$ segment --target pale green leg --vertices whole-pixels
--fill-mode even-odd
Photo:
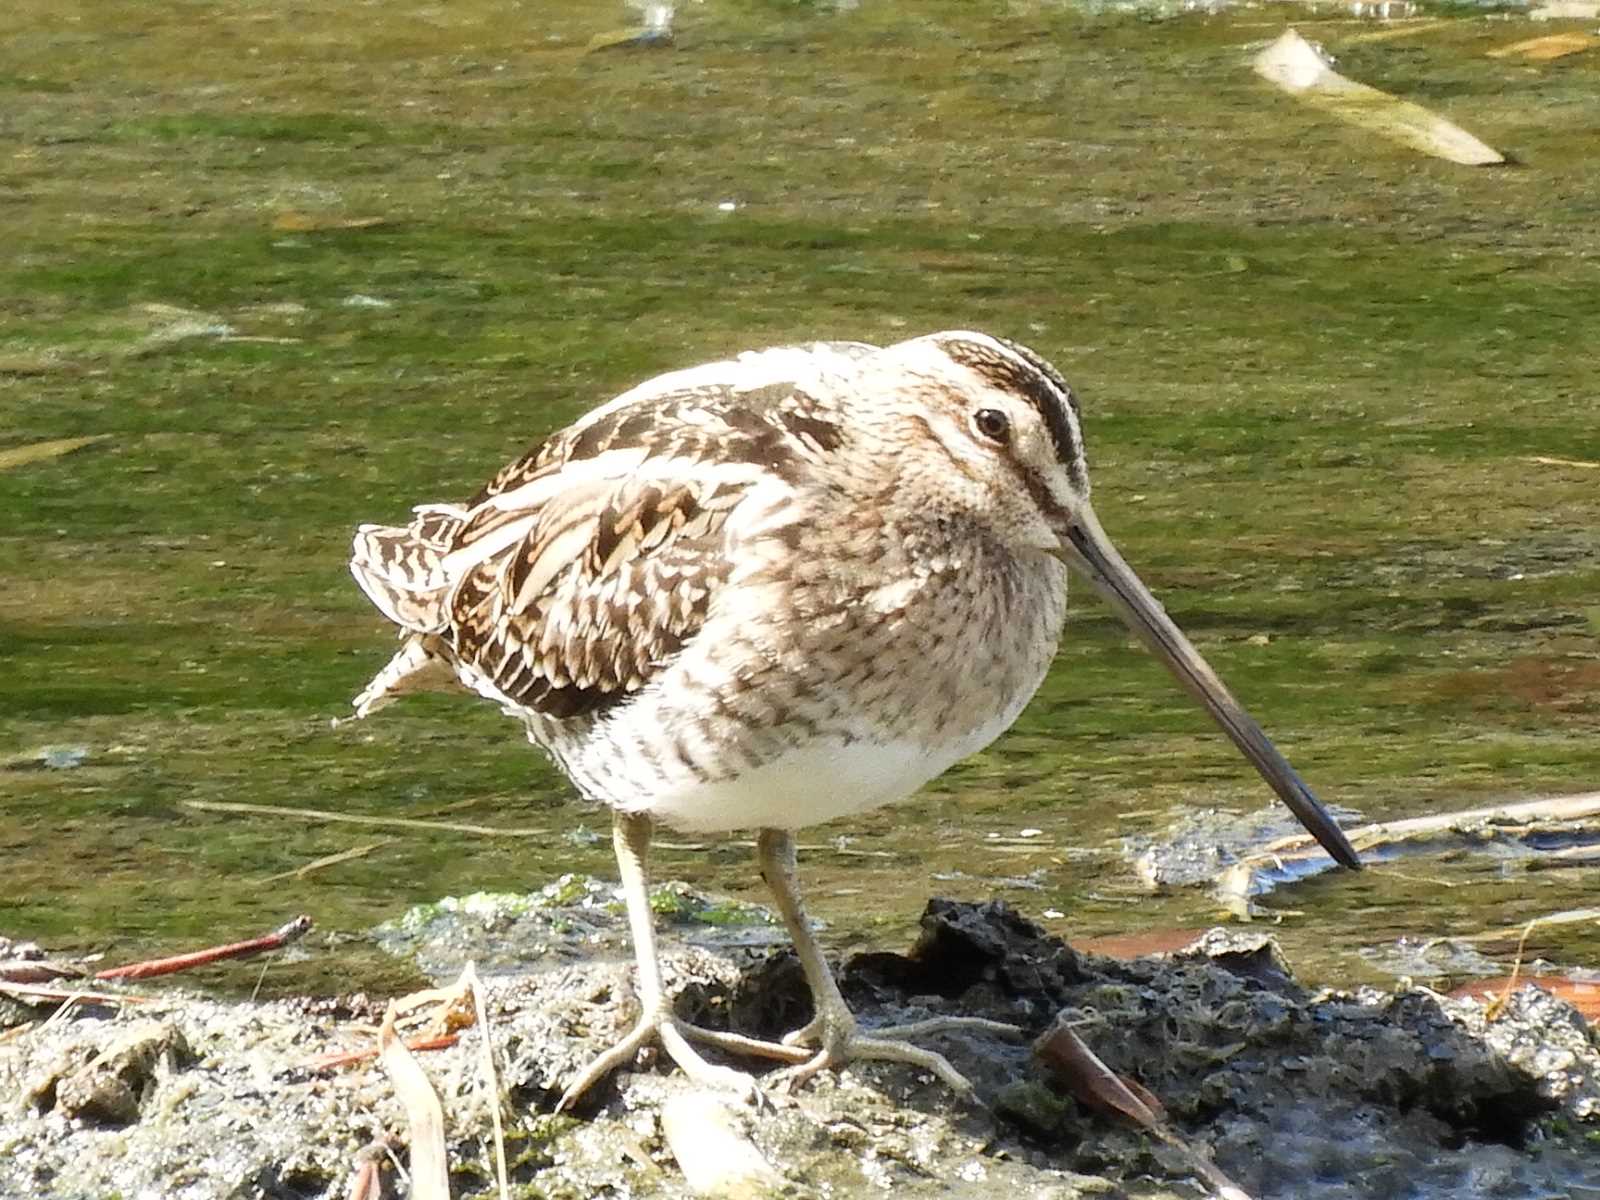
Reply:
[[[810,1045],[818,1049],[807,1061],[781,1070],[770,1079],[795,1085],[824,1069],[841,1067],[856,1058],[885,1060],[910,1064],[932,1073],[958,1094],[971,1094],[973,1085],[941,1055],[900,1039],[955,1030],[973,1030],[1009,1037],[1022,1036],[1016,1026],[981,1018],[941,1017],[873,1030],[871,1036],[862,1034],[840,991],[806,917],[798,888],[795,847],[791,832],[763,828],[758,838],[759,867],[777,902],[811,990],[815,1012],[814,1020],[784,1038],[785,1045]]]
[[[632,1031],[590,1063],[566,1089],[557,1106],[557,1112],[568,1107],[601,1078],[629,1062],[646,1043],[656,1037],[685,1074],[697,1085],[754,1096],[756,1089],[753,1077],[739,1071],[709,1063],[689,1045],[689,1038],[737,1052],[796,1062],[808,1057],[803,1050],[731,1034],[699,1029],[675,1018],[665,997],[657,954],[645,863],[654,827],[648,814],[614,813],[613,839],[638,968],[638,993],[643,1012]]]

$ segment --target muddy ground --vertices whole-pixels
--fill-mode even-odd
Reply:
[[[1063,1015],[1105,1063],[1159,1097],[1175,1130],[1257,1200],[1282,1197],[1600,1197],[1600,1047],[1579,1014],[1538,989],[1518,990],[1492,1022],[1479,1002],[1448,999],[1426,990],[1310,994],[1265,937],[1214,932],[1178,954],[1124,961],[1077,953],[1007,906],[931,900],[911,952],[859,954],[844,967],[844,990],[866,1025],[955,1012],[1014,1022],[1035,1036]],[[25,1030],[49,1011],[0,999],[9,1033],[0,1045],[0,1197],[343,1198],[364,1158],[379,1162],[386,1195],[405,1195],[407,1119],[378,1062],[316,1070],[318,1054],[371,1045],[385,1005],[366,996],[223,1003],[153,981],[127,987],[150,1003],[78,1007]],[[634,1017],[623,925],[611,890],[588,880],[523,897],[474,898],[422,908],[378,932],[381,941],[446,980],[471,956],[482,970],[503,1089],[513,1195],[553,1199],[692,1195],[662,1133],[662,1106],[691,1089],[665,1062],[648,1060],[600,1085],[571,1116],[552,1113],[563,1082]],[[977,1084],[978,1102],[963,1102],[909,1066],[866,1063],[735,1111],[734,1124],[776,1171],[770,1193],[799,1197],[912,1196],[973,1197],[1190,1196],[1205,1193],[1184,1156],[1123,1119],[1082,1102],[1023,1042],[966,1034],[929,1040]],[[797,964],[758,912],[711,904],[681,888],[658,891],[667,978],[685,1018],[771,1037],[802,1023],[810,1008]],[[477,1026],[451,1048],[417,1055],[443,1103],[455,1196],[492,1193],[494,1172]]]

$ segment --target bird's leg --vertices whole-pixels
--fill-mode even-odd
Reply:
[[[563,1093],[556,1111],[565,1109],[608,1073],[632,1060],[641,1047],[657,1037],[672,1058],[693,1082],[700,1086],[732,1090],[746,1096],[755,1094],[754,1080],[742,1072],[708,1063],[688,1044],[688,1037],[732,1050],[794,1062],[807,1057],[802,1051],[733,1034],[699,1029],[677,1020],[672,1014],[664,993],[655,941],[645,862],[653,831],[651,818],[646,814],[617,813],[613,817],[613,840],[637,963],[641,1016],[633,1029],[616,1044],[590,1062]]]
[[[941,1055],[899,1039],[960,1029],[975,1030],[1014,1038],[1022,1033],[1016,1026],[979,1018],[945,1017],[877,1029],[869,1036],[860,1032],[812,931],[799,896],[794,838],[787,830],[762,829],[757,840],[760,869],[775,898],[798,955],[812,994],[815,1016],[807,1025],[785,1037],[785,1045],[815,1045],[817,1052],[806,1061],[778,1072],[777,1079],[795,1085],[824,1069],[840,1067],[857,1058],[904,1062],[930,1072],[959,1094],[971,1094],[973,1085]]]

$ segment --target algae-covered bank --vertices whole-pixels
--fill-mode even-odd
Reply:
[[[1594,790],[1600,777],[1600,342],[1600,51],[1586,48],[1593,23],[1456,5],[1389,22],[1340,6],[1177,6],[707,0],[653,13],[568,0],[350,3],[11,0],[0,68],[0,935],[113,964],[236,939],[308,913],[318,928],[297,954],[198,974],[211,999],[311,1006],[361,991],[378,1002],[421,985],[424,972],[357,934],[444,894],[521,893],[566,871],[610,872],[604,824],[489,706],[421,696],[360,724],[330,725],[391,649],[344,567],[352,527],[401,520],[416,499],[466,498],[506,459],[601,400],[656,373],[764,345],[827,337],[890,342],[924,331],[974,326],[1026,342],[1059,366],[1080,392],[1098,513],[1141,575],[1318,793],[1350,821],[1384,822]],[[910,945],[928,894],[1017,903],[1058,938],[1206,927],[1231,914],[1266,920],[1304,988],[1450,989],[1514,965],[1567,978],[1600,962],[1596,921],[1527,922],[1593,904],[1592,822],[1497,839],[1475,827],[1354,876],[1331,873],[1231,903],[1140,865],[1174,841],[1219,869],[1277,834],[1260,782],[1090,594],[1074,592],[1063,646],[1041,694],[1008,735],[903,805],[810,832],[800,854],[808,899],[837,953]],[[1477,168],[1429,157],[1269,84],[1250,65],[1291,26],[1335,56],[1340,77],[1448,119],[1507,160]],[[662,840],[657,872],[741,901],[759,894],[748,845]],[[220,1061],[201,1028],[162,1061]],[[86,1010],[0,1051],[89,1029]],[[1063,1134],[1015,1143],[1064,1163]],[[1559,57],[1505,50],[1559,36]]]

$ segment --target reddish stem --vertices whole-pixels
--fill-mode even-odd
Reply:
[[[377,1046],[362,1049],[332,1052],[318,1056],[305,1064],[307,1069],[317,1071],[341,1067],[375,1057],[380,1052]],[[426,1051],[446,1048],[456,1044],[460,1035],[453,1033],[431,1037],[417,1037],[406,1039],[404,1044],[409,1051]]]
[[[100,980],[125,979],[142,979],[170,974],[220,961],[241,958],[281,948],[300,938],[313,927],[310,916],[301,915],[272,933],[262,937],[165,958],[139,962],[98,972],[93,978]]]

